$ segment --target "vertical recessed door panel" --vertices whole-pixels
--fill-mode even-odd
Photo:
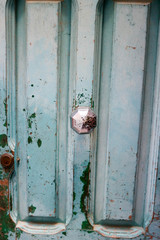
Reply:
[[[152,145],[152,140],[150,137],[153,131],[152,124],[154,117],[152,113],[157,106],[153,99],[157,96],[154,90],[156,79],[154,75],[156,69],[155,67],[156,55],[150,52],[151,48],[155,54],[157,47],[158,22],[159,10],[155,11],[159,6],[157,1],[153,6],[133,4],[118,4],[108,0],[97,6],[97,21],[96,30],[95,55],[95,78],[93,88],[95,107],[95,113],[97,114],[98,122],[97,130],[91,137],[92,141],[91,146],[91,186],[90,209],[89,218],[95,230],[105,236],[111,237],[128,238],[135,237],[143,233],[145,228],[152,217],[151,211],[146,214],[145,210],[151,203],[154,195],[153,191],[156,171],[153,175],[153,168],[155,161],[153,154],[157,147]],[[147,180],[152,174],[152,184]],[[154,37],[154,44],[151,42],[152,34]],[[99,53],[101,53],[101,57],[97,58]],[[145,195],[146,190],[150,195]],[[155,134],[155,142],[157,141]]]
[[[8,79],[8,99],[10,94],[14,96],[14,99],[8,100],[10,112],[8,120],[9,128],[10,147],[14,154],[17,161],[15,163],[15,171],[10,180],[12,198],[14,203],[11,211],[11,215],[19,228],[30,233],[53,234],[63,230],[70,219],[72,214],[72,194],[72,185],[69,185],[69,179],[72,179],[72,173],[67,154],[68,142],[67,138],[68,126],[68,89],[69,67],[70,27],[70,12],[71,10],[70,1],[65,0],[62,4],[60,1],[47,3],[33,3],[22,1],[17,2],[15,8],[7,9],[9,17],[7,18],[8,30],[11,29],[11,17],[14,21],[14,28],[10,41],[8,37],[8,58],[7,73],[13,77]],[[10,74],[12,72],[11,68],[13,68],[15,74]],[[13,52],[9,51],[13,45]]]

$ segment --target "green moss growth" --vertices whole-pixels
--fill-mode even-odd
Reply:
[[[90,171],[90,163],[88,163],[87,167],[83,172],[81,177],[80,178],[80,179],[83,184],[82,193],[80,201],[80,206],[81,212],[85,214],[86,220],[82,222],[82,230],[92,230],[92,226],[90,224],[87,219],[88,207],[89,191],[89,187],[90,181],[89,177]]]
[[[7,135],[5,134],[1,134],[0,137],[0,145],[3,149],[6,145],[7,147],[8,142],[7,139]]]
[[[90,230],[88,229],[92,230],[92,227],[88,221],[89,220],[86,220],[82,222],[82,227],[81,225],[82,229],[83,230]]]
[[[29,213],[33,213],[32,214],[35,212],[36,208],[35,206],[31,205],[28,209]]]
[[[89,187],[90,181],[89,177],[90,167],[90,163],[88,163],[87,167],[83,172],[81,177],[80,178],[80,179],[83,184],[82,193],[80,202],[80,206],[81,212],[85,213],[86,215],[87,213],[87,212],[85,204],[85,199],[86,201],[89,197]]]
[[[67,235],[66,231],[64,232],[61,233],[66,236]]]
[[[20,239],[21,235],[23,232],[22,230],[18,229],[16,229],[16,238],[19,239]]]

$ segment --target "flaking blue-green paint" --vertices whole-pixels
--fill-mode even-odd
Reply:
[[[88,239],[92,238],[90,239],[102,239],[102,237],[98,235],[94,234],[90,236],[92,237],[87,236],[82,233],[78,232],[80,231],[78,230],[77,229],[75,235],[72,235],[72,237],[70,237],[71,235],[68,236],[68,238],[68,239],[72,239],[72,238],[74,239],[77,235],[77,239],[79,238],[81,239],[86,239],[84,238]],[[84,220],[82,223],[83,227],[84,225],[85,227],[86,223]],[[75,217],[76,217],[77,220],[79,216],[78,217],[78,213]],[[31,239],[32,237],[37,239],[36,237],[31,235]],[[79,159],[80,162],[81,160],[82,154]],[[31,148],[33,144],[31,144],[30,146]],[[68,232],[72,232],[70,231],[68,230]],[[63,236],[66,238],[67,236]],[[83,6],[82,4],[81,8]],[[1,149],[4,150],[4,149],[5,148]],[[59,237],[58,235],[57,239]],[[92,78],[87,78],[90,79]],[[36,140],[35,143],[36,145]],[[82,70],[81,72],[83,72]],[[79,92],[81,92],[80,90]],[[32,96],[31,94],[30,96]],[[40,150],[39,148],[38,150]],[[66,234],[68,235],[68,233]],[[51,238],[53,238],[52,236]],[[88,42],[88,39],[87,40]],[[79,139],[78,140],[79,142]],[[76,180],[76,177],[75,178]],[[24,238],[25,240],[25,237]]]

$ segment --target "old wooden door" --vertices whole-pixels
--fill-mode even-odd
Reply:
[[[159,97],[160,89],[160,77],[159,73],[160,57],[159,19],[160,5],[159,1],[139,0],[49,0],[0,0],[0,86],[1,132],[0,139],[1,153],[0,188],[0,239],[19,239],[23,240],[54,239],[84,239],[125,238],[148,239],[152,238],[159,239],[159,227],[156,228],[159,215],[155,217],[153,237],[147,230],[152,220],[153,214],[159,143],[160,101]]]

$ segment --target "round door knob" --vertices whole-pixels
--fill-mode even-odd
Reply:
[[[13,166],[14,162],[14,156],[12,154],[6,153],[2,155],[0,161],[1,159],[1,164],[3,168],[8,169],[9,169]]]
[[[87,134],[91,132],[96,126],[96,121],[97,121],[95,113],[88,107],[78,107],[71,115],[71,125],[72,129],[76,131],[77,133],[82,134]]]

